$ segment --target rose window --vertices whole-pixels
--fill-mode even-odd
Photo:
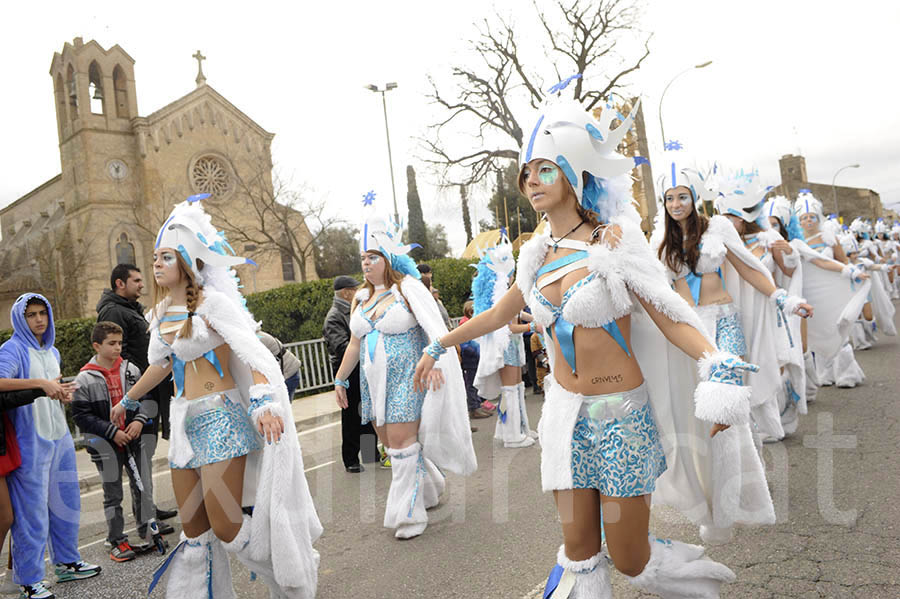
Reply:
[[[219,158],[212,156],[206,156],[196,160],[191,170],[192,183],[195,190],[200,193],[210,193],[212,197],[217,199],[226,195],[231,190],[231,178],[229,170],[223,162]]]

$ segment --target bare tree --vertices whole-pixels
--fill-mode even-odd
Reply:
[[[39,242],[34,244],[30,239],[32,253],[35,257],[34,267],[42,290],[52,306],[57,319],[82,317],[81,309],[86,291],[84,287],[84,272],[90,258],[90,248],[85,237],[87,223],[83,218],[80,222],[76,220],[43,232]]]
[[[317,240],[324,230],[344,223],[344,219],[327,211],[325,198],[315,196],[313,191],[304,185],[296,187],[277,176],[271,177],[271,165],[260,165],[247,176],[235,175],[235,195],[240,196],[243,201],[241,210],[225,209],[224,204],[210,203],[205,207],[214,219],[224,230],[230,242],[251,249],[243,254],[250,258],[279,256],[282,260],[290,259],[300,267],[300,281],[307,281],[315,272],[314,260]]]
[[[446,185],[470,185],[505,167],[511,159],[516,159],[525,135],[515,109],[520,104],[526,104],[537,110],[544,98],[544,82],[520,48],[521,35],[510,20],[495,15],[479,24],[477,37],[471,41],[471,48],[477,57],[474,64],[454,66],[451,73],[456,84],[455,93],[443,92],[434,79],[430,77],[432,102],[443,109],[444,116],[430,127],[429,136],[421,141],[429,155],[426,159],[437,171]],[[617,48],[626,38],[644,37],[639,28],[640,0],[556,0],[552,9],[544,10],[533,0],[533,12],[545,34],[545,49],[552,62],[558,80],[573,73],[583,74],[566,91],[590,110],[611,97],[630,74],[637,70],[649,55],[649,35],[643,39],[643,49],[637,59],[623,57]],[[458,139],[460,133],[471,134],[474,144],[467,150],[452,149],[444,139],[448,134]],[[531,39],[524,42],[526,47],[535,45]]]

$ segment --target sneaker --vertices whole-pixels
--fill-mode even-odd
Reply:
[[[78,562],[66,563],[60,563],[55,565],[55,573],[57,582],[65,582],[89,578],[99,575],[102,569],[99,565],[95,565],[87,563],[80,559]]]
[[[21,599],[55,599],[55,595],[41,582],[30,585],[21,585],[19,597]]]
[[[490,412],[494,412],[496,410],[496,406],[493,402],[486,400],[482,402],[481,408],[485,410]]]
[[[386,454],[381,458],[380,463],[380,467],[385,469],[389,469],[392,467],[391,464],[390,458]]]
[[[126,562],[135,559],[136,555],[135,550],[130,545],[126,539],[110,550],[110,559],[117,562]]]
[[[488,418],[494,415],[490,412],[481,408],[477,408],[469,411],[469,415],[470,419],[479,419]]]

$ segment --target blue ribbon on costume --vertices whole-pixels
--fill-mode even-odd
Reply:
[[[684,278],[688,286],[695,305],[699,305],[702,281],[703,275],[692,272],[691,270]]]
[[[187,541],[181,541],[171,552],[168,556],[154,572],[151,582],[148,589],[148,596],[150,595],[161,579],[179,550],[183,549],[187,545]]]
[[[539,278],[543,275],[569,265],[570,264],[589,256],[587,250],[579,250],[551,262],[541,267],[535,276],[535,280]]]
[[[380,333],[377,329],[373,328],[373,330],[366,335],[366,339],[368,350],[370,362],[374,360],[376,348]]]
[[[419,449],[416,470],[416,480],[412,496],[410,508],[407,517],[411,519],[414,507],[417,497],[419,488],[420,476],[420,472],[424,477],[425,473],[423,451]]]
[[[782,306],[776,306],[777,322],[778,327],[780,328],[784,326],[789,340],[789,344],[792,349],[794,346],[791,333],[788,324],[788,319],[785,314]]]
[[[173,365],[172,367],[173,377],[176,387],[176,394],[175,399],[180,398],[183,393],[185,374],[185,368],[186,362],[173,354]],[[220,363],[213,349],[211,349],[196,359],[204,358],[212,365],[213,365],[219,374],[220,378],[224,378],[224,372]]]
[[[548,578],[543,595],[543,599],[549,599],[552,595],[558,586],[562,576],[565,570],[561,565],[557,564],[552,569]]]

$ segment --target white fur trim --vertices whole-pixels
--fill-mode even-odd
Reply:
[[[399,538],[408,538],[424,531],[428,521],[425,505],[424,479],[425,473],[419,466],[422,447],[417,441],[409,446],[401,449],[390,448],[386,450],[391,459],[392,478],[386,503],[383,525],[387,528],[397,529]]]
[[[806,303],[806,300],[804,298],[793,295],[788,295],[785,300],[784,312],[786,316],[792,315],[801,303]]]
[[[282,422],[286,422],[288,418],[288,414],[283,405],[274,400],[270,400],[256,408],[251,412],[250,417],[255,429],[258,430],[259,420],[263,414],[268,413],[273,416],[280,417]],[[260,397],[260,396],[251,391],[251,397]],[[287,426],[285,431],[287,434]]]
[[[749,402],[751,391],[750,387],[707,381],[702,381],[697,386],[694,393],[695,407],[695,416],[700,419],[709,422],[729,425],[742,424],[749,421],[750,409]]]
[[[737,356],[727,351],[717,351],[715,352],[705,352],[697,362],[698,375],[701,381],[708,381],[712,367],[721,363],[728,359],[737,359]]]
[[[776,287],[776,288],[768,297],[768,298],[773,306],[777,306],[777,300],[782,297],[787,297],[787,292],[783,289]]]
[[[636,577],[626,577],[634,587],[657,594],[668,599],[686,599],[691,598],[718,599],[721,584],[734,581],[737,577],[729,568],[722,564],[703,557],[704,548],[672,540],[659,541],[651,537],[650,542],[651,553],[650,558],[643,571]]]
[[[771,247],[775,242],[783,239],[780,233],[774,229],[766,229],[756,234],[761,246],[767,249]]]
[[[782,257],[783,261],[786,268],[795,268],[799,265],[800,261],[800,257],[799,252],[796,250],[789,254],[783,252]]]
[[[583,399],[582,395],[570,392],[561,387],[550,374],[545,379],[545,400],[543,404],[541,418],[538,424],[538,431],[541,448],[541,475],[542,487],[544,491],[571,489],[573,484],[571,466],[572,443],[571,438]]]
[[[741,424],[720,432],[711,439],[710,450],[711,454],[712,504],[713,526],[722,529],[731,527],[737,524],[754,525],[766,525],[775,523],[775,513],[759,451],[756,446],[748,424]]]
[[[542,265],[549,247],[546,243],[550,236],[547,234],[534,236],[521,246],[516,269],[517,275],[515,283],[522,294],[523,298],[527,301],[531,294],[531,290],[535,283],[537,272]]]
[[[605,559],[601,552],[592,557],[582,561],[574,561],[566,557],[564,544],[559,546],[557,557],[557,563],[564,568],[576,573],[588,572],[592,570],[599,564],[601,559]]]

